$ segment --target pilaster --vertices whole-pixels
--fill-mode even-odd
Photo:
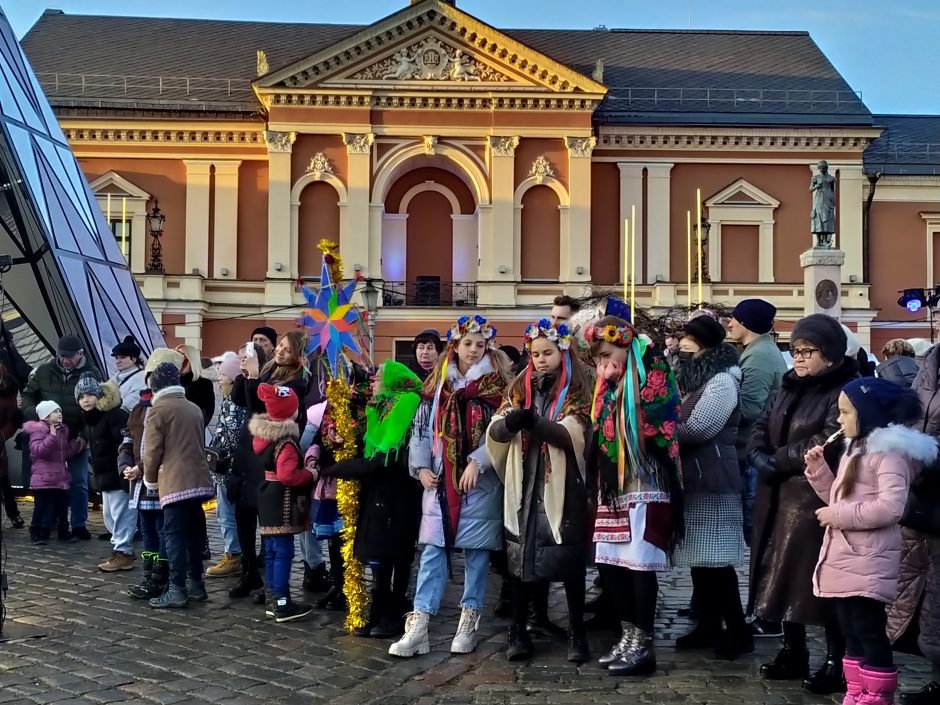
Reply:
[[[480,245],[480,261],[478,278],[482,281],[517,281],[521,277],[515,255],[515,212],[514,207],[515,185],[514,162],[515,150],[519,143],[519,136],[491,136],[488,141],[492,199],[492,205],[485,214],[481,211],[479,221]],[[501,267],[507,271],[501,272]]]
[[[670,174],[674,164],[670,163],[647,163],[647,204],[648,208],[646,248],[647,254],[646,283],[654,283],[659,275],[664,282],[670,280],[671,266],[670,255],[671,241],[670,202]]]
[[[296,132],[281,132],[265,131],[264,136],[268,150],[269,170],[268,199],[268,256],[267,279],[288,279],[293,281],[297,276],[297,255],[292,250],[290,231],[290,220],[291,160],[292,146],[296,138]]]
[[[343,133],[343,141],[347,148],[347,182],[348,196],[346,237],[340,240],[340,254],[348,271],[346,276],[352,276],[352,270],[355,264],[359,264],[362,268],[360,272],[364,277],[378,277],[380,273],[378,263],[381,258],[381,238],[376,242],[370,242],[370,202],[371,158],[375,135],[371,133]]]
[[[862,217],[864,206],[864,189],[867,183],[861,164],[835,164],[830,168],[838,170],[838,246],[846,253],[845,265],[842,269],[843,282],[848,282],[854,274],[858,281],[862,281],[863,273],[863,240]]]
[[[186,171],[186,213],[184,261],[186,274],[196,273],[204,277],[208,277],[209,248],[208,241],[210,172],[213,162],[198,160],[184,160]]]
[[[644,164],[636,163],[618,163],[620,174],[620,198],[619,209],[620,215],[619,228],[621,245],[620,249],[618,270],[623,270],[628,243],[624,229],[625,221],[631,217],[631,211],[635,208],[636,228],[636,254],[638,265],[636,269],[638,284],[645,281],[644,268],[642,264],[645,260],[642,232],[643,224],[643,176]],[[623,273],[623,277],[627,278],[627,273]]]
[[[590,266],[591,258],[591,156],[598,139],[591,137],[567,137],[565,141],[568,152],[568,187],[570,203],[568,234],[562,233],[561,252],[561,280],[565,282],[587,282],[591,280]]]
[[[241,161],[222,162],[216,161],[215,166],[215,190],[213,264],[213,277],[219,279],[236,278],[238,211],[238,173]]]

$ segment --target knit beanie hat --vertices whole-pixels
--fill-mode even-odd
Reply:
[[[886,427],[891,424],[907,425],[922,418],[922,406],[917,393],[911,389],[883,379],[869,377],[854,379],[844,387],[843,391],[857,411],[859,431],[860,435],[866,435],[874,429]]]
[[[41,421],[45,421],[53,412],[62,410],[59,404],[50,400],[39,402],[36,407],[36,412],[38,417]]]
[[[758,335],[768,334],[772,328],[777,311],[776,307],[763,299],[744,299],[732,310],[732,317],[748,330]]]
[[[173,365],[180,371],[183,365],[183,358],[182,354],[174,350],[167,348],[157,348],[149,356],[144,369],[145,375],[154,372],[159,364],[164,363],[168,363]]]
[[[142,352],[134,337],[130,335],[125,337],[121,343],[112,348],[112,357],[127,357],[135,359],[139,358]]]
[[[148,382],[150,387],[154,392],[158,392],[169,387],[180,385],[180,369],[170,362],[160,362],[149,376]]]
[[[235,380],[241,372],[241,364],[240,359],[237,353],[229,351],[223,354],[220,361],[218,371],[230,380]]]
[[[726,334],[725,328],[716,320],[710,316],[706,315],[701,315],[686,322],[683,327],[685,334],[693,338],[704,348],[714,348],[718,346],[725,340]]]
[[[263,383],[258,386],[258,398],[264,403],[267,415],[272,421],[281,421],[292,420],[296,417],[299,405],[299,400],[295,392],[290,387],[278,386]]]
[[[100,399],[105,395],[100,382],[92,375],[87,373],[82,375],[76,383],[74,390],[74,395],[76,402],[84,395],[90,395]]]
[[[805,340],[815,345],[827,361],[834,363],[838,363],[846,356],[847,338],[841,325],[836,319],[824,314],[813,314],[803,318],[796,323],[791,334],[791,341]]]
[[[252,340],[257,334],[265,337],[271,342],[272,346],[277,346],[277,333],[272,327],[262,326],[253,330],[250,337]]]

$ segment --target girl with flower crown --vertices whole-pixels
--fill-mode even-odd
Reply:
[[[595,462],[599,491],[599,500],[594,530],[595,559],[605,587],[616,600],[622,628],[621,638],[599,662],[613,675],[646,675],[656,671],[653,632],[658,586],[656,571],[668,569],[670,554],[682,535],[682,496],[677,435],[680,398],[674,375],[662,354],[644,337],[639,336],[631,324],[615,316],[605,316],[585,331],[598,372],[592,408],[593,429],[597,439]]]
[[[530,598],[535,587],[552,581],[564,582],[569,613],[569,662],[583,663],[590,659],[583,619],[585,591],[585,565],[587,502],[585,467],[589,422],[589,392],[582,366],[572,355],[568,326],[543,319],[527,328],[524,346],[530,357],[526,368],[510,386],[503,409],[493,419],[488,431],[487,448],[498,473],[504,478],[503,519],[509,570],[512,577],[513,621],[509,632],[507,660],[528,660],[533,650],[526,628]]]
[[[457,548],[464,551],[465,571],[460,623],[451,645],[451,653],[470,653],[476,646],[476,635],[484,602],[491,551],[499,549],[502,543],[502,483],[489,464],[484,443],[487,427],[501,403],[509,378],[505,356],[495,348],[496,329],[480,316],[461,317],[447,334],[448,345],[424,385],[425,398],[416,415],[409,445],[409,463],[411,472],[424,488],[419,542],[423,547],[414,600],[414,611],[407,617],[404,637],[389,648],[389,655],[408,657],[429,652],[428,626],[431,615],[437,614],[449,571],[451,550]]]

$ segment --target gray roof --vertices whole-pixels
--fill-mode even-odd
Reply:
[[[877,115],[873,117],[877,126],[885,128],[880,137],[871,144],[864,152],[864,163],[866,171],[897,175],[940,175],[940,115],[931,116],[921,115]]]
[[[605,61],[604,81],[610,93],[595,116],[601,123],[635,123],[871,125],[870,112],[806,32],[595,30],[511,30],[502,30],[511,37],[590,77],[599,58]],[[57,108],[69,106],[147,109],[178,109],[256,112],[259,107],[250,86],[256,75],[256,50],[265,50],[271,70],[293,63],[361,30],[365,26],[68,15],[47,10],[25,36],[22,44],[45,91]]]

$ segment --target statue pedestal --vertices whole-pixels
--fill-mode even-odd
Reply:
[[[814,248],[801,253],[800,262],[804,272],[804,310],[806,315],[821,313],[837,319],[841,319],[841,270],[845,260],[845,253],[838,249]]]

